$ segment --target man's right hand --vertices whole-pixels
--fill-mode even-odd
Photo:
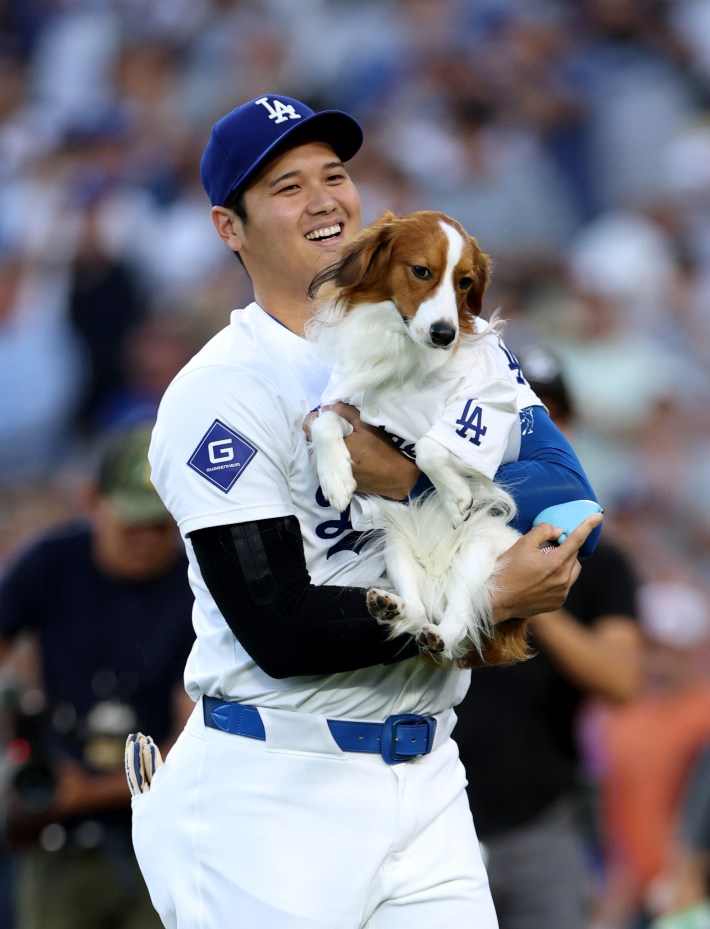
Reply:
[[[352,433],[344,439],[352,460],[352,468],[359,492],[374,494],[396,500],[404,500],[415,485],[421,473],[414,462],[399,451],[385,431],[362,421],[357,408],[346,403],[337,403],[323,409],[332,410],[349,422],[353,429]],[[319,414],[313,410],[306,418],[303,425],[304,432],[309,437],[312,421]]]
[[[497,590],[494,596],[493,611],[494,622],[499,623],[514,618],[529,618],[538,614],[558,609],[564,604],[570,588],[579,575],[581,567],[577,557],[580,548],[588,536],[603,520],[602,514],[593,514],[585,519],[568,537],[561,545],[543,550],[542,546],[554,543],[563,530],[545,523],[538,525],[523,536],[499,559],[494,578]]]

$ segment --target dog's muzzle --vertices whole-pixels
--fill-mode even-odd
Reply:
[[[433,323],[430,328],[429,332],[431,343],[436,347],[446,347],[454,341],[457,335],[455,327],[446,321],[440,320]]]

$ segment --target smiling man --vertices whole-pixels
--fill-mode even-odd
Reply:
[[[315,113],[301,101],[268,94],[236,108],[214,125],[200,170],[218,234],[240,258],[252,282],[255,298],[189,362],[164,394],[151,446],[152,480],[180,528],[190,561],[196,641],[185,671],[186,686],[197,705],[184,733],[146,791],[134,797],[134,848],[164,926],[257,926],[266,929],[425,929],[497,925],[466,798],[464,774],[451,735],[457,705],[468,686],[468,671],[434,669],[422,661],[410,636],[393,639],[366,611],[365,588],[383,572],[382,560],[355,525],[355,505],[341,514],[322,496],[302,428],[305,415],[316,407],[330,373],[302,333],[313,308],[306,293],[315,273],[332,262],[360,228],[360,197],[344,165],[359,149],[363,134],[354,119],[338,110]],[[513,546],[499,573],[495,622],[559,607],[578,572],[577,549],[601,517],[593,517],[549,555],[538,547],[561,531],[539,526]],[[407,495],[419,473],[385,435],[356,421],[350,444],[359,490],[400,499]],[[357,497],[359,508],[377,522],[377,498]]]

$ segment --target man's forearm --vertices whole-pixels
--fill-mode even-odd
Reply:
[[[405,499],[416,485],[421,473],[414,462],[398,451],[388,436],[383,431],[358,420],[357,424],[353,423],[353,432],[345,440],[352,459],[353,472],[357,483],[357,490],[362,493],[369,493],[397,500]]]
[[[559,669],[578,687],[613,701],[625,702],[638,694],[641,684],[641,652],[640,637],[637,625],[630,617],[612,616],[600,618],[594,626],[585,626],[562,608],[554,613],[546,613],[536,618],[534,629],[537,637]]]

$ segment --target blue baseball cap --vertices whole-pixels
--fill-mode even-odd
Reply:
[[[357,121],[346,113],[336,110],[314,111],[302,102],[286,96],[267,94],[253,99],[231,111],[214,124],[200,163],[200,173],[203,185],[213,206],[223,206],[233,194],[251,181],[261,168],[288,148],[306,141],[321,141],[330,145],[343,162],[353,157],[362,145],[363,133]]]

